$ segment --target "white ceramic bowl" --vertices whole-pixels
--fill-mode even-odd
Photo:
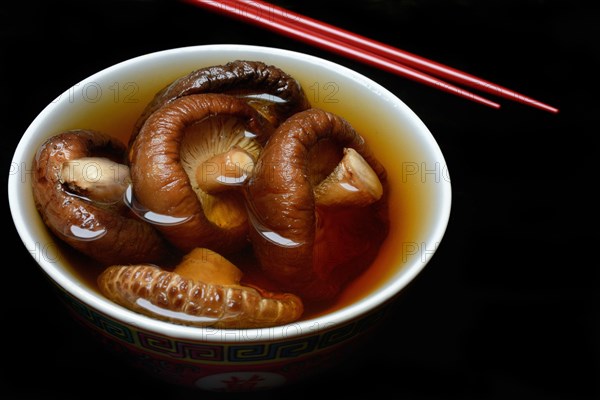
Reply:
[[[306,375],[307,371],[289,366],[312,358],[311,371],[317,371],[316,364],[326,364],[381,316],[385,308],[422,269],[433,255],[445,232],[451,208],[451,185],[445,160],[433,136],[416,114],[396,96],[376,82],[347,68],[317,57],[280,49],[240,45],[209,45],[174,49],[148,54],[119,63],[95,74],[69,88],[42,111],[27,129],[14,153],[8,188],[10,206],[15,225],[26,247],[40,250],[32,254],[39,265],[57,286],[67,306],[89,326],[133,353],[147,356],[166,365],[176,364],[189,366],[190,374],[176,379],[177,383],[218,390],[233,376],[240,382],[259,375],[261,379],[252,388],[280,385]],[[226,63],[237,59],[256,60],[277,66],[299,80],[313,106],[337,113],[348,120],[365,137],[388,171],[391,191],[391,232],[372,271],[358,278],[342,295],[338,305],[323,315],[276,328],[228,330],[186,327],[159,321],[130,311],[111,302],[85,283],[60,252],[54,238],[43,225],[34,205],[29,175],[16,172],[29,170],[35,153],[45,139],[63,130],[78,128],[92,128],[117,136],[124,140],[144,106],[156,92],[174,79],[198,68]],[[163,378],[173,380],[168,374],[162,375],[155,362],[149,369]]]

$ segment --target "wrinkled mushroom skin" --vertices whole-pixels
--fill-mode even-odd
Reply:
[[[207,219],[205,208],[198,198],[197,189],[192,187],[189,176],[182,165],[181,148],[188,128],[209,117],[217,116],[235,117],[244,123],[245,129],[257,135],[257,140],[265,140],[272,132],[272,127],[258,112],[244,101],[236,97],[222,94],[201,94],[182,97],[164,106],[150,116],[132,144],[130,150],[130,166],[135,198],[146,208],[157,214],[185,218],[183,222],[170,225],[157,225],[157,227],[170,242],[184,253],[196,247],[208,247],[220,253],[226,254],[240,249],[248,244],[247,237],[248,225],[242,196],[235,197],[236,193],[223,194],[232,206],[231,211],[223,214],[236,214],[235,221],[219,224]]]
[[[154,229],[128,212],[128,208],[121,202],[114,204],[98,204],[72,192],[62,180],[61,173],[64,163],[90,156],[106,157],[124,165],[126,150],[124,145],[107,135],[99,132],[87,130],[76,130],[60,133],[50,138],[39,149],[33,161],[33,193],[36,206],[45,224],[54,234],[74,248],[107,266],[125,260],[132,262],[145,262],[165,259],[170,255],[166,243]]]
[[[250,230],[252,245],[263,270],[282,285],[282,290],[290,291],[299,295],[306,301],[327,301],[335,297],[342,287],[372,263],[388,231],[387,198],[388,188],[385,169],[375,158],[360,135],[342,117],[317,109],[310,109],[296,114],[280,125],[263,150],[256,164],[253,175],[247,185],[247,197],[255,229]],[[378,177],[383,189],[383,197],[366,207],[353,207],[331,208],[316,206],[313,190],[319,181],[314,179],[313,165],[317,162],[312,151],[320,146],[332,155],[336,149],[352,148],[363,157]]]
[[[104,295],[115,302],[133,311],[162,320],[190,326],[211,326],[217,328],[249,328],[266,327],[293,322],[301,316],[303,311],[302,301],[297,296],[287,293],[276,293],[240,284],[237,279],[226,283],[214,283],[209,280],[201,280],[185,277],[174,271],[164,270],[154,265],[117,265],[107,268],[98,278],[99,288]],[[214,271],[218,271],[229,268],[217,265]]]
[[[157,93],[153,99],[146,107],[136,122],[131,140],[135,138],[149,116],[166,104],[185,96],[204,93],[220,93],[244,95],[255,94],[263,94],[275,96],[284,101],[273,105],[273,110],[267,112],[275,127],[290,116],[299,111],[309,108],[310,104],[298,82],[292,77],[277,67],[257,61],[236,60],[226,64],[213,66],[196,70],[174,81]]]

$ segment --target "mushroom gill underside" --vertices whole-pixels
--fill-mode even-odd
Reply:
[[[260,142],[273,130],[270,124],[242,99],[225,94],[197,94],[179,98],[165,105],[150,116],[133,142],[129,153],[134,198],[151,216],[160,216],[161,221],[175,221],[171,223],[155,223],[156,228],[177,248],[184,253],[198,247],[208,247],[220,253],[226,254],[238,251],[247,245],[247,219],[242,197],[238,191],[261,148]]]

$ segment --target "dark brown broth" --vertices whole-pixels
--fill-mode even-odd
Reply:
[[[363,136],[387,171],[390,189],[389,206],[391,224],[389,234],[383,245],[377,258],[367,270],[349,284],[332,304],[307,310],[303,318],[308,318],[322,315],[349,305],[372,293],[384,284],[390,277],[399,272],[406,260],[405,244],[414,242],[424,224],[425,216],[423,201],[426,197],[424,185],[416,185],[405,182],[404,172],[401,165],[402,161],[415,162],[412,148],[402,141],[402,132],[381,134],[386,130],[395,128],[391,118],[378,112],[373,106],[367,103],[360,106],[360,113],[357,113],[356,98],[350,94],[344,98],[342,90],[335,99],[323,97],[313,102],[313,106],[335,113],[349,120],[355,129]],[[127,143],[134,122],[139,114],[124,117],[117,110],[123,105],[119,102],[106,102],[97,105],[97,114],[79,115],[73,118],[71,128],[85,128],[101,130],[114,136]],[[65,248],[63,253],[73,274],[93,290],[97,291],[96,278],[104,268],[86,258],[71,251],[61,244],[59,248]],[[249,276],[257,277],[257,268],[251,266],[255,262],[251,250],[246,252],[228,257],[243,270],[247,268]],[[309,78],[303,80],[301,76],[296,76],[308,93],[313,84]],[[137,99],[139,111],[151,99],[149,97]],[[110,115],[122,116],[112,120],[101,117]],[[156,92],[161,88],[162,84],[156,83]],[[96,125],[102,120],[101,126]]]

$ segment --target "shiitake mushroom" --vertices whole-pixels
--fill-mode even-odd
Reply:
[[[246,328],[265,327],[289,323],[299,319],[303,312],[303,304],[300,298],[292,294],[272,292],[240,283],[243,273],[227,259],[209,249],[197,248],[186,255],[173,271],[149,264],[135,265],[115,265],[106,269],[98,278],[99,288],[104,295],[119,304],[140,313],[162,320],[190,326],[209,326],[219,328]]]
[[[235,60],[222,65],[216,65],[195,70],[175,80],[158,92],[145,108],[135,124],[131,139],[133,141],[150,115],[162,107],[179,98],[194,94],[211,93],[218,93],[235,95],[244,99],[276,127],[287,118],[297,112],[309,108],[310,104],[301,86],[297,80],[279,68],[259,61]]]
[[[129,170],[126,164],[126,150],[125,145],[104,133],[90,130],[68,130],[52,136],[41,145],[34,158],[32,188],[34,201],[43,221],[56,236],[74,248],[103,264],[108,265],[125,260],[135,263],[165,260],[170,256],[169,246],[153,227],[136,217],[123,202],[123,195],[129,184]]]
[[[183,252],[188,252],[197,247],[207,247],[224,254],[237,251],[248,245],[248,223],[243,197],[235,191],[222,191],[211,189],[209,182],[222,178],[225,187],[228,180],[235,182],[229,186],[241,185],[262,148],[261,144],[272,133],[272,126],[252,107],[238,97],[222,94],[196,94],[179,98],[165,105],[150,116],[131,145],[130,163],[134,202],[139,214],[155,225],[172,244]]]
[[[333,300],[344,285],[359,274],[373,262],[389,229],[387,198],[388,194],[386,170],[375,157],[364,140],[345,119],[337,115],[314,108],[295,114],[278,127],[261,153],[246,187],[248,207],[253,228],[249,230],[252,244],[263,272],[278,282],[280,288],[300,295],[305,301],[318,302]]]

